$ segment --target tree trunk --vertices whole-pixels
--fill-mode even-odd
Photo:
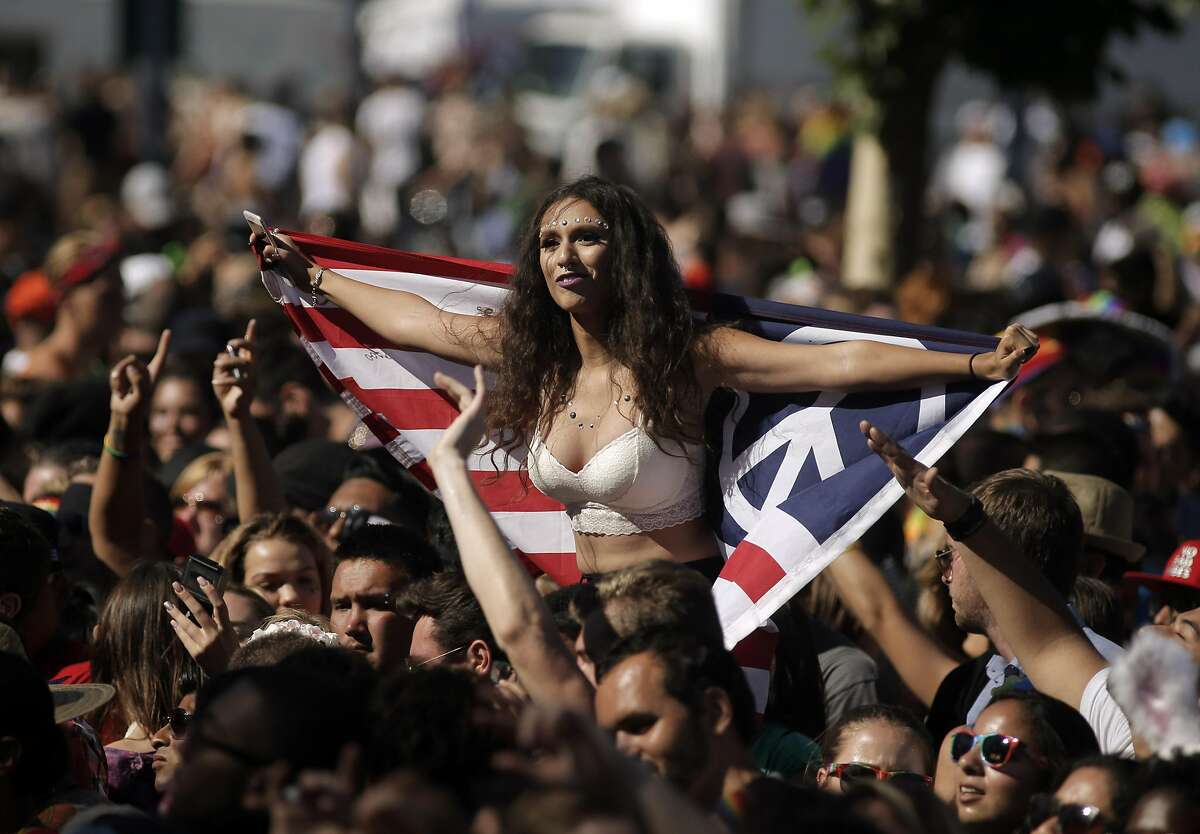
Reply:
[[[930,240],[927,232],[926,195],[929,172],[930,119],[935,88],[943,62],[922,60],[915,66],[904,67],[904,84],[886,91],[878,98],[881,113],[879,137],[888,161],[895,214],[893,264],[895,277],[903,278],[928,251]]]

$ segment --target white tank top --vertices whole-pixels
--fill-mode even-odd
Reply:
[[[703,484],[704,454],[702,444],[664,444],[670,453],[659,448],[642,427],[634,427],[601,448],[577,473],[563,466],[536,435],[530,446],[528,469],[531,481],[544,494],[564,504],[574,530],[581,533],[604,535],[625,535],[672,527],[698,517],[703,513]]]

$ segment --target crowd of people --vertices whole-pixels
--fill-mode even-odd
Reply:
[[[233,85],[180,77],[172,85],[168,160],[139,160],[132,79],[119,73],[88,77],[64,92],[0,87],[4,111],[24,114],[0,124],[0,266],[7,330],[0,401],[0,832],[355,832],[776,831],[1189,834],[1200,829],[1200,277],[1200,155],[1194,123],[1144,94],[1116,120],[1076,121],[1049,104],[968,106],[933,172],[925,259],[888,292],[851,290],[839,281],[852,121],[847,108],[806,93],[785,102],[747,95],[724,112],[673,116],[632,79],[597,97],[588,123],[557,161],[529,151],[504,93],[482,87],[464,60],[427,79],[382,82],[357,101],[328,93],[303,107],[284,92],[261,98]],[[441,496],[434,499],[326,386],[259,280],[259,265],[275,262],[306,280],[282,248],[247,247],[246,208],[286,228],[476,259],[509,259],[531,239],[535,281],[583,326],[594,310],[564,298],[608,268],[586,250],[631,227],[606,185],[568,194],[589,215],[569,225],[553,187],[587,170],[634,188],[666,232],[685,285],[992,332],[1037,333],[1016,386],[931,470],[867,423],[861,438],[905,487],[902,501],[778,613],[765,704],[725,644],[701,547],[684,558],[620,560],[619,548],[596,546],[595,574],[564,588],[531,573],[508,549],[463,465],[500,400],[442,377],[462,412],[428,460]],[[554,412],[526,415],[538,441],[553,442]],[[585,366],[555,381],[586,403]],[[668,424],[634,374],[634,407]],[[971,358],[1000,380],[1011,375],[1000,357]],[[304,291],[345,293],[332,271]],[[627,417],[626,395],[605,419]],[[547,270],[571,261],[565,283]]]

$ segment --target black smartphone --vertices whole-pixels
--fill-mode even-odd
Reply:
[[[193,555],[188,558],[180,583],[187,589],[211,617],[213,607],[206,594],[197,581],[200,576],[206,579],[219,593],[222,589],[224,570],[220,564],[201,556]],[[192,620],[196,619],[187,608],[182,606]]]

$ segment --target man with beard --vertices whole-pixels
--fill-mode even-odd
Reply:
[[[682,632],[641,632],[618,642],[597,666],[596,717],[601,727],[613,733],[619,750],[643,762],[701,807],[731,814],[743,806],[746,788],[761,778],[747,748],[756,731],[753,699],[744,675],[731,654],[718,646],[707,646]]]
[[[433,575],[442,568],[438,556],[422,538],[405,528],[392,525],[368,525],[353,534],[340,544],[335,554],[337,562],[331,588],[331,622],[343,647],[365,654],[369,662],[382,674],[401,667],[407,657],[413,629],[413,621],[396,611],[397,596],[414,581]]]

